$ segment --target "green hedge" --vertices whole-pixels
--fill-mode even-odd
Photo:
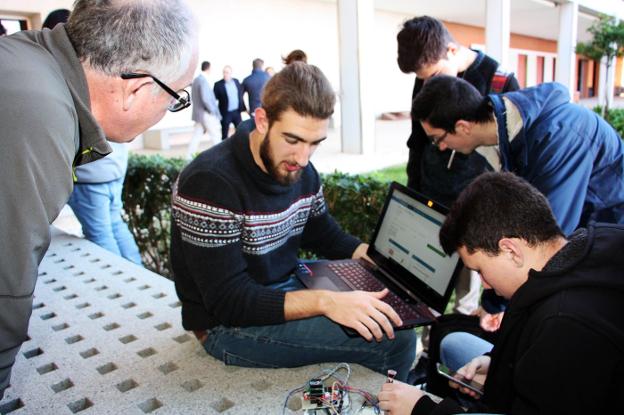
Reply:
[[[605,119],[608,123],[612,125],[622,139],[624,139],[624,109],[609,109],[606,115],[605,114]],[[593,108],[594,112],[600,114],[602,109],[600,105]]]
[[[130,155],[128,169],[124,185],[123,200],[126,215],[126,219],[139,247],[145,267],[161,275],[170,276],[169,251],[170,237],[170,209],[171,189],[174,182],[186,162],[182,159],[165,158],[161,156],[144,156]]]
[[[346,232],[358,237],[364,241],[369,241],[383,205],[387,191],[388,183],[382,182],[370,177],[351,175],[336,172],[334,173],[321,175],[323,184],[324,194],[329,211]]]
[[[159,156],[143,156],[131,155],[129,159],[128,170],[124,186],[123,198],[127,221],[139,247],[145,267],[167,277],[171,276],[169,256],[170,230],[170,201],[172,185],[186,162],[181,159],[166,158]],[[373,230],[379,213],[382,208],[388,184],[369,177],[339,173],[322,175],[325,196],[329,210],[341,226],[348,232],[367,242]]]

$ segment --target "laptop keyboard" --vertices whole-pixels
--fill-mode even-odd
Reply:
[[[357,262],[348,262],[344,263],[340,262],[333,262],[327,265],[331,270],[343,280],[348,286],[354,290],[371,291],[379,291],[385,289],[384,285],[370,274],[370,271]],[[394,293],[391,290],[382,300],[390,305],[401,318],[404,321],[419,319],[424,316]]]

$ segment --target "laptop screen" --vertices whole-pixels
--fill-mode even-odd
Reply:
[[[439,306],[445,306],[450,294],[453,277],[458,271],[460,260],[457,252],[450,256],[445,254],[439,243],[439,231],[445,218],[446,208],[396,183],[393,183],[371,244],[376,258],[373,258],[383,269],[385,265],[390,267],[401,283],[420,297],[424,295]],[[430,306],[435,307],[423,298]]]

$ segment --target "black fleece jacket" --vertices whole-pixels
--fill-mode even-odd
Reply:
[[[555,255],[541,272],[531,271],[527,282],[520,287],[511,299],[501,327],[500,335],[494,349],[482,401],[469,411],[501,413],[512,415],[535,414],[624,414],[624,295],[624,227],[620,225],[602,224],[590,224],[586,230],[577,231],[566,246]],[[412,414],[455,414],[464,411],[453,399],[444,399],[438,406],[428,398],[422,398],[415,406]]]

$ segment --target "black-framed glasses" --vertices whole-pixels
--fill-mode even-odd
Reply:
[[[440,143],[447,137],[448,133],[448,131],[445,131],[444,134],[438,137],[434,137],[430,136],[431,142],[434,146],[439,146]]]
[[[182,89],[176,92],[164,83],[154,76],[150,74],[144,73],[138,73],[131,72],[127,73],[122,73],[121,76],[122,79],[131,79],[144,78],[148,77],[153,79],[159,86],[176,100],[170,104],[167,109],[171,112],[177,112],[189,107],[191,105],[190,96],[189,92],[184,89]]]

